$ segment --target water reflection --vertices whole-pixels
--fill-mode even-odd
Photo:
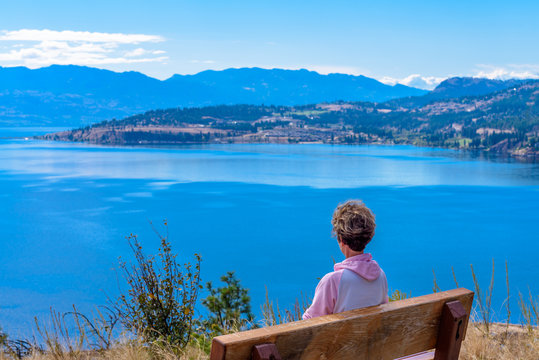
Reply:
[[[12,173],[39,174],[49,179],[82,177],[108,179],[143,179],[173,182],[236,182],[288,186],[307,186],[319,188],[348,188],[377,185],[388,186],[460,185],[510,186],[517,185],[535,185],[539,183],[539,164],[498,161],[484,161],[479,157],[451,150],[422,148],[410,146],[363,146],[258,144],[254,145],[202,145],[171,148],[107,147],[82,144],[16,140],[2,140],[0,144],[0,170]]]

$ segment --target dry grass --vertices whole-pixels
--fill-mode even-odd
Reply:
[[[127,342],[117,344],[108,350],[98,351],[65,352],[61,353],[43,352],[45,353],[36,352],[23,358],[26,360],[158,360],[205,360],[210,357],[199,347],[192,345],[187,346],[185,349],[181,350],[168,346],[155,346],[149,347],[137,341],[125,341]],[[16,360],[17,358],[9,355],[0,353],[0,360]]]
[[[519,360],[539,360],[539,329],[535,327],[530,328],[526,326],[499,324],[490,324],[488,334],[482,322],[474,322],[468,326],[466,339],[462,345],[460,360],[492,360],[496,359]],[[189,345],[183,350],[168,346],[147,346],[138,341],[126,340],[115,345],[108,350],[98,351],[61,352],[57,351],[41,353],[37,352],[23,358],[27,360],[206,360],[210,357],[199,347],[195,345]],[[0,360],[15,360],[15,357],[0,353]]]
[[[467,330],[466,338],[461,349],[460,359],[465,360],[492,360],[496,359],[517,360],[539,360],[539,331],[536,327],[530,330],[526,326],[522,326],[501,324],[490,324],[490,333],[486,333],[483,323],[472,323]]]
[[[539,329],[535,328],[530,329],[525,326],[498,324],[490,324],[488,335],[481,321],[470,324],[467,331],[466,339],[463,344],[460,357],[461,360],[492,360],[496,359],[515,360],[539,360]],[[194,345],[188,346],[178,354],[177,349],[162,346],[148,347],[137,341],[124,341],[105,351],[101,351],[55,354],[47,353],[43,354],[35,353],[23,359],[30,360],[206,360],[210,357],[201,349]],[[14,360],[16,358],[0,354],[0,360]]]

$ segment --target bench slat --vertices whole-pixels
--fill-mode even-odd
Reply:
[[[421,353],[408,356],[397,359],[394,360],[434,360],[434,351],[427,351]]]
[[[249,360],[254,345],[266,343],[274,343],[283,359],[291,360],[296,359],[352,359],[357,360],[364,359],[389,360],[435,348],[443,305],[449,301],[459,300],[469,315],[472,304],[474,292],[462,288],[398,301],[386,304],[300,321],[269,327],[220,336],[213,339],[211,354],[211,360]]]

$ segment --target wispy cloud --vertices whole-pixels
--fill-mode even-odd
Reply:
[[[57,41],[80,42],[103,43],[130,44],[137,44],[145,42],[160,42],[165,41],[163,37],[154,35],[136,34],[110,33],[79,31],[64,30],[66,31],[58,31],[45,29],[41,30],[33,29],[22,29],[20,30],[9,31],[5,30],[1,31],[0,40],[7,41]]]
[[[375,78],[381,82],[390,85],[401,84],[414,87],[428,90],[432,90],[441,82],[448,77],[422,76],[418,74],[413,74],[403,78],[395,78],[387,76],[380,78],[370,75],[370,71],[358,67],[350,66],[328,65],[306,65],[308,66],[296,67],[283,67],[292,70],[304,68],[309,70],[318,72],[320,74],[325,75],[333,73],[353,75],[362,75]]]
[[[141,48],[137,48],[131,51],[126,51],[123,56],[130,57],[136,57],[148,55],[158,55],[166,53],[165,51],[159,50],[148,50]]]
[[[400,84],[417,88],[429,90],[433,89],[444,80],[448,77],[423,76],[419,74],[412,74],[408,76],[403,78],[395,78],[386,76],[378,80],[383,83],[391,85]]]
[[[54,64],[67,64],[96,66],[110,64],[124,64],[154,62],[163,62],[168,59],[163,50],[159,49],[149,49],[144,47],[165,41],[164,37],[153,35],[92,32],[67,30],[63,31],[26,29],[12,31],[0,30],[0,45],[4,45],[0,53],[0,64],[10,66],[20,65],[27,66],[32,68]]]
[[[539,64],[513,64],[505,66],[498,66],[482,64],[476,66],[475,71],[467,74],[462,74],[457,76],[465,76],[481,78],[504,80],[511,79],[539,79]],[[452,76],[441,77],[427,76],[423,76],[419,74],[413,74],[403,78],[396,78],[386,76],[378,80],[384,83],[392,85],[400,84],[428,90],[433,90],[439,83]]]
[[[521,79],[539,79],[539,64],[512,64],[505,66],[498,66],[483,64],[479,64],[474,77],[483,78],[504,80],[512,78]]]

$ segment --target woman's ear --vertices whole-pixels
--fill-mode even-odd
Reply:
[[[337,238],[338,242],[339,249],[344,253],[344,248],[345,244],[341,241],[339,240],[341,239]]]

